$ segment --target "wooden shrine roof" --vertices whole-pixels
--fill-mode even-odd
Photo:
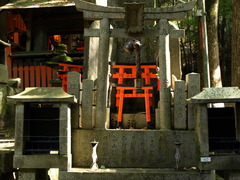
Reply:
[[[19,9],[34,8],[38,8],[55,7],[60,7],[71,6],[75,6],[75,5],[74,1],[68,0],[10,0],[8,4],[5,5],[0,7],[0,11],[2,9]]]

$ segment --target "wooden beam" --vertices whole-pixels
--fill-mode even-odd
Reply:
[[[157,30],[147,29],[142,32],[144,33],[134,35],[135,38],[139,37],[144,38],[154,38],[159,37],[159,30]],[[126,33],[125,34],[125,29],[114,29],[110,30],[110,37],[121,38],[125,38],[130,37],[130,35]],[[100,31],[99,29],[84,29],[84,36],[87,37],[99,37]],[[185,37],[185,30],[183,29],[178,30],[172,29],[170,31],[170,37],[173,38],[178,38]]]

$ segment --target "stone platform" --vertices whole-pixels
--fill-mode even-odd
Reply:
[[[59,174],[59,180],[73,180],[77,179],[86,180],[125,180],[123,179],[130,180],[146,180],[144,179],[151,180],[207,180],[211,179],[211,175],[210,171],[203,172],[201,173],[195,170],[190,170],[178,171],[171,169],[156,169],[134,168],[128,168],[106,169],[100,169],[96,171],[91,171],[91,169],[83,168],[74,168],[69,171],[60,171]]]

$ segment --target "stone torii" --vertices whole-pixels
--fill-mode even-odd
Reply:
[[[162,8],[146,8],[140,3],[131,3],[136,6],[141,5],[136,9],[132,9],[139,14],[135,17],[131,16],[131,12],[128,10],[129,6],[122,7],[102,6],[79,0],[74,0],[76,5],[76,9],[83,12],[83,16],[85,20],[100,20],[100,29],[84,29],[84,37],[99,37],[98,76],[97,86],[96,119],[96,129],[105,129],[107,111],[106,103],[107,105],[107,91],[108,67],[109,41],[110,37],[122,38],[126,37],[157,38],[159,39],[159,54],[158,63],[160,66],[160,108],[160,118],[155,121],[159,121],[159,129],[171,129],[171,96],[170,92],[171,80],[170,59],[169,42],[169,37],[175,37],[177,38],[185,36],[185,30],[180,30],[170,29],[168,21],[179,21],[184,20],[188,12],[192,10],[195,4],[195,1],[180,4],[175,6]],[[110,20],[115,21],[125,21],[130,19],[137,26],[133,27],[131,25],[124,29],[110,29]],[[158,29],[143,29],[143,22],[147,20],[158,22]]]

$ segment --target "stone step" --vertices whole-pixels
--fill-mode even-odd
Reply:
[[[137,179],[146,180],[157,180],[161,179],[168,180],[193,180],[210,179],[210,172],[204,172],[200,173],[199,171],[195,170],[189,170],[179,171],[171,169],[165,169],[133,168],[128,168],[106,169],[99,169],[96,171],[92,171],[91,169],[83,168],[74,168],[69,171],[60,171],[59,174],[59,180],[71,180],[75,179],[88,180],[97,180],[101,179],[112,180],[139,180]]]

